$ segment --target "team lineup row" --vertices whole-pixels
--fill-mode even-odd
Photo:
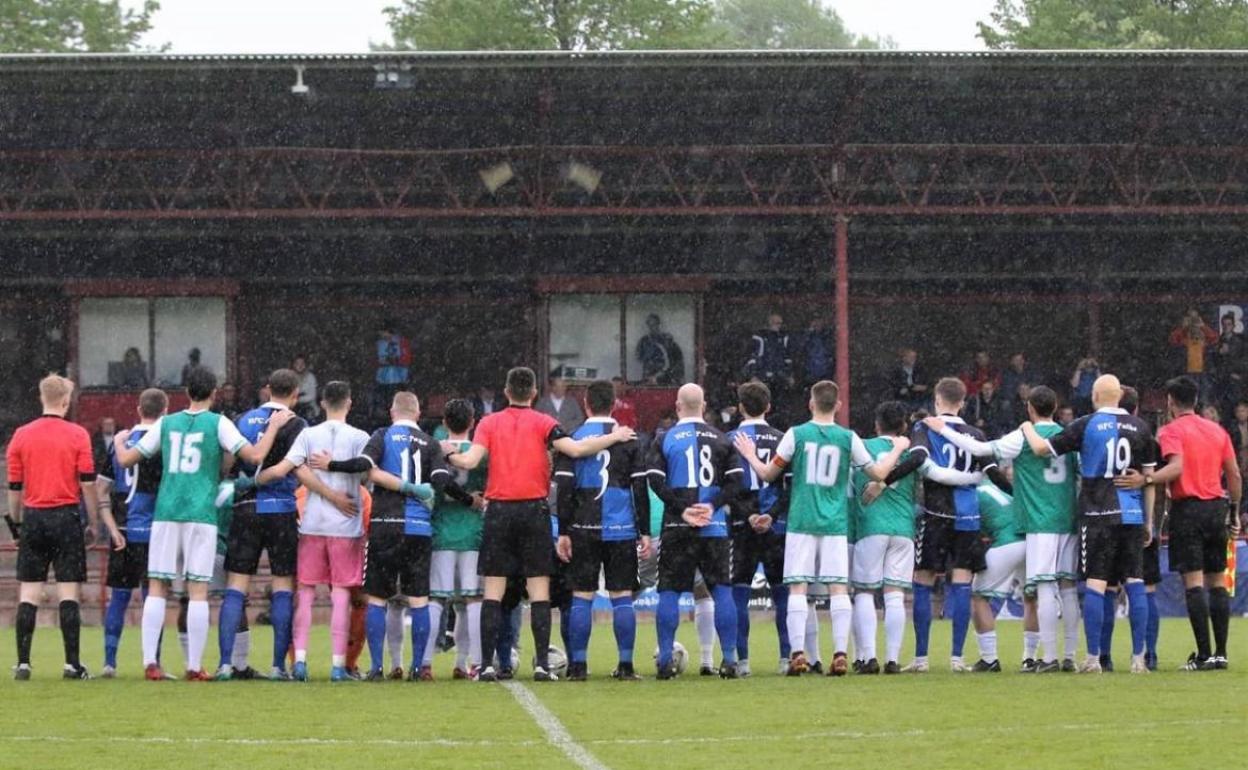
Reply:
[[[828,674],[847,674],[852,631],[856,672],[926,672],[934,583],[945,574],[954,671],[999,671],[993,604],[1026,586],[1025,672],[1073,671],[1080,611],[1087,640],[1082,672],[1099,672],[1118,586],[1128,597],[1134,673],[1155,668],[1156,610],[1146,585],[1156,583],[1155,491],[1169,483],[1172,567],[1203,580],[1205,634],[1187,666],[1210,670],[1226,667],[1226,537],[1237,530],[1240,482],[1228,439],[1195,484],[1182,485],[1200,464],[1188,434],[1197,395],[1182,381],[1168,389],[1174,421],[1155,440],[1150,426],[1132,413],[1134,394],[1107,374],[1094,387],[1095,412],[1063,428],[1051,420],[1058,402],[1049,388],[1035,388],[1028,403],[1030,421],[992,443],[957,418],[966,388],[952,377],[935,386],[935,415],[912,425],[902,405],[886,402],[876,411],[876,437],[864,440],[836,423],[840,395],[834,382],[819,382],[810,391],[811,420],[782,433],[765,423],[771,394],[757,381],[739,387],[741,425],[726,435],[702,422],[703,396],[696,384],[679,388],[676,424],[643,450],[632,431],[609,419],[615,393],[609,381],[587,386],[587,422],[567,437],[553,420],[528,408],[536,392],[533,372],[519,367],[508,374],[509,408],[476,422],[467,401],[451,401],[434,436],[419,429],[420,403],[411,392],[394,396],[391,425],[370,436],[346,424],[351,389],[338,381],[323,389],[326,422],[310,428],[288,410],[298,394],[297,374],[280,369],[269,377],[273,399],[231,423],[211,411],[216,377],[200,369],[187,379],[191,408],[169,416],[164,393],[152,389],[140,397],[138,426],[120,435],[98,471],[100,515],[114,545],[107,578],[113,592],[106,618],[105,674],[113,673],[129,594],[148,581],[141,629],[146,677],[166,678],[158,660],[170,581],[184,578],[187,678],[203,681],[210,582],[221,592],[218,680],[247,675],[246,595],[264,552],[272,572],[273,678],[308,679],[307,647],[316,585],[330,586],[333,681],[356,678],[349,661],[353,600],[364,596],[363,631],[372,664],[363,679],[384,679],[388,605],[401,596],[409,609],[413,656],[408,678],[428,680],[444,603],[460,601],[457,676],[489,681],[512,675],[510,612],[527,592],[534,639],[534,679],[558,679],[548,660],[551,604],[560,609],[569,680],[586,679],[594,594],[603,586],[609,594],[619,658],[613,677],[636,679],[634,594],[642,584],[658,588],[656,675],[672,679],[683,666],[676,638],[681,593],[696,591],[719,638],[724,679],[748,675],[749,587],[760,564],[771,588],[784,674],[808,672],[809,587],[826,588],[834,652]],[[54,563],[59,581],[74,580],[77,519],[28,505],[19,550],[19,581],[40,584]],[[905,624],[904,592],[913,590],[914,658],[904,670],[899,664]],[[962,654],[973,617],[981,657],[969,666]],[[29,639],[19,627],[19,678],[29,678]],[[877,598],[884,604],[885,655],[876,655]],[[553,517],[546,500],[552,477],[557,488]],[[86,672],[75,659],[65,675]]]

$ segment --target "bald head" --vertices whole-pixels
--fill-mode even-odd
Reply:
[[[1104,374],[1097,378],[1093,385],[1092,400],[1094,406],[1098,409],[1108,407],[1117,407],[1121,401],[1123,390],[1118,378],[1111,374]]]
[[[678,389],[676,405],[678,416],[682,418],[693,417],[702,417],[704,410],[704,393],[701,387],[693,383],[687,383]]]
[[[414,421],[419,419],[420,413],[420,405],[417,396],[413,393],[405,391],[401,391],[395,394],[392,404],[391,413],[393,419],[397,420],[401,419]]]

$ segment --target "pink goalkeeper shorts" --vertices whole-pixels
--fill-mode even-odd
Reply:
[[[303,585],[329,585],[335,587],[356,587],[362,584],[364,554],[364,538],[351,538],[310,535],[301,535],[298,548],[298,582]]]

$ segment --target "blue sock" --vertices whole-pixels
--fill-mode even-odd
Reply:
[[[971,587],[969,583],[950,583],[947,592],[947,596],[950,606],[950,615],[952,623],[952,655],[956,657],[962,656],[969,627],[971,612]]]
[[[572,605],[569,603],[562,606],[558,607],[560,614],[560,636],[565,650],[571,650],[573,646],[571,632],[571,623]],[[592,601],[591,608],[590,622],[592,627]]]
[[[1146,629],[1146,649],[1149,655],[1155,657],[1157,653],[1157,648],[1159,633],[1160,616],[1155,592],[1147,592],[1147,597],[1148,619]]]
[[[408,614],[411,619],[412,659],[412,669],[419,669],[423,663],[423,659],[431,630],[431,620],[427,603],[424,607],[409,608]]]
[[[1144,653],[1147,628],[1149,624],[1149,605],[1145,585],[1141,582],[1128,582],[1125,587],[1129,605],[1129,619],[1132,641],[1132,655],[1140,655]]]
[[[636,631],[636,616],[632,596],[626,595],[610,599],[613,609],[613,629],[617,645],[617,649],[620,663],[633,663]]]
[[[1105,595],[1090,588],[1085,588],[1083,606],[1083,615],[1087,650],[1088,656],[1099,657],[1101,650],[1100,646],[1105,612],[1104,607]]]
[[[587,662],[587,650],[592,628],[592,600],[573,596],[572,602],[567,625],[568,647],[569,662],[582,663]]]
[[[787,608],[789,596],[788,586],[782,585],[771,587],[771,594],[775,618],[775,625],[779,639],[780,657],[786,660],[792,655],[787,626]]]
[[[656,611],[656,621],[659,651],[658,665],[661,668],[671,663],[674,642],[680,619],[679,610],[679,593],[674,591],[662,591],[659,595],[658,605]]]
[[[235,589],[227,589],[222,602],[218,619],[219,627],[218,632],[219,642],[220,666],[231,665],[233,651],[238,627],[244,610],[245,600],[244,593]]]
[[[913,601],[913,624],[915,632],[915,657],[926,657],[928,652],[930,629],[932,620],[931,587],[926,585],[915,583]]]
[[[386,639],[386,606],[369,603],[366,612],[366,638],[370,656],[370,672],[379,672],[383,670],[383,657]]]
[[[111,593],[104,618],[105,654],[104,665],[115,668],[120,638],[124,628],[126,610],[132,595],[131,589],[115,588]]]
[[[1103,617],[1101,629],[1100,654],[1107,657],[1112,657],[1112,641],[1116,616],[1118,590],[1107,590],[1103,593]]]
[[[750,627],[749,602],[751,595],[751,585],[733,585],[732,590],[733,600],[736,612],[736,651],[738,660],[749,660],[749,639]]]
[[[270,608],[270,616],[274,632],[273,667],[284,670],[286,658],[292,642],[293,600],[293,592],[286,590],[272,592]]]
[[[736,664],[737,657],[737,613],[733,596],[733,589],[726,585],[717,585],[711,591],[715,606],[714,621],[721,648],[724,663],[728,665]]]

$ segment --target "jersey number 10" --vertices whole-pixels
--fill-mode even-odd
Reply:
[[[806,442],[804,446],[806,474],[806,483],[819,486],[830,487],[836,484],[839,473],[841,454],[839,447],[829,444],[820,445],[814,442]]]

